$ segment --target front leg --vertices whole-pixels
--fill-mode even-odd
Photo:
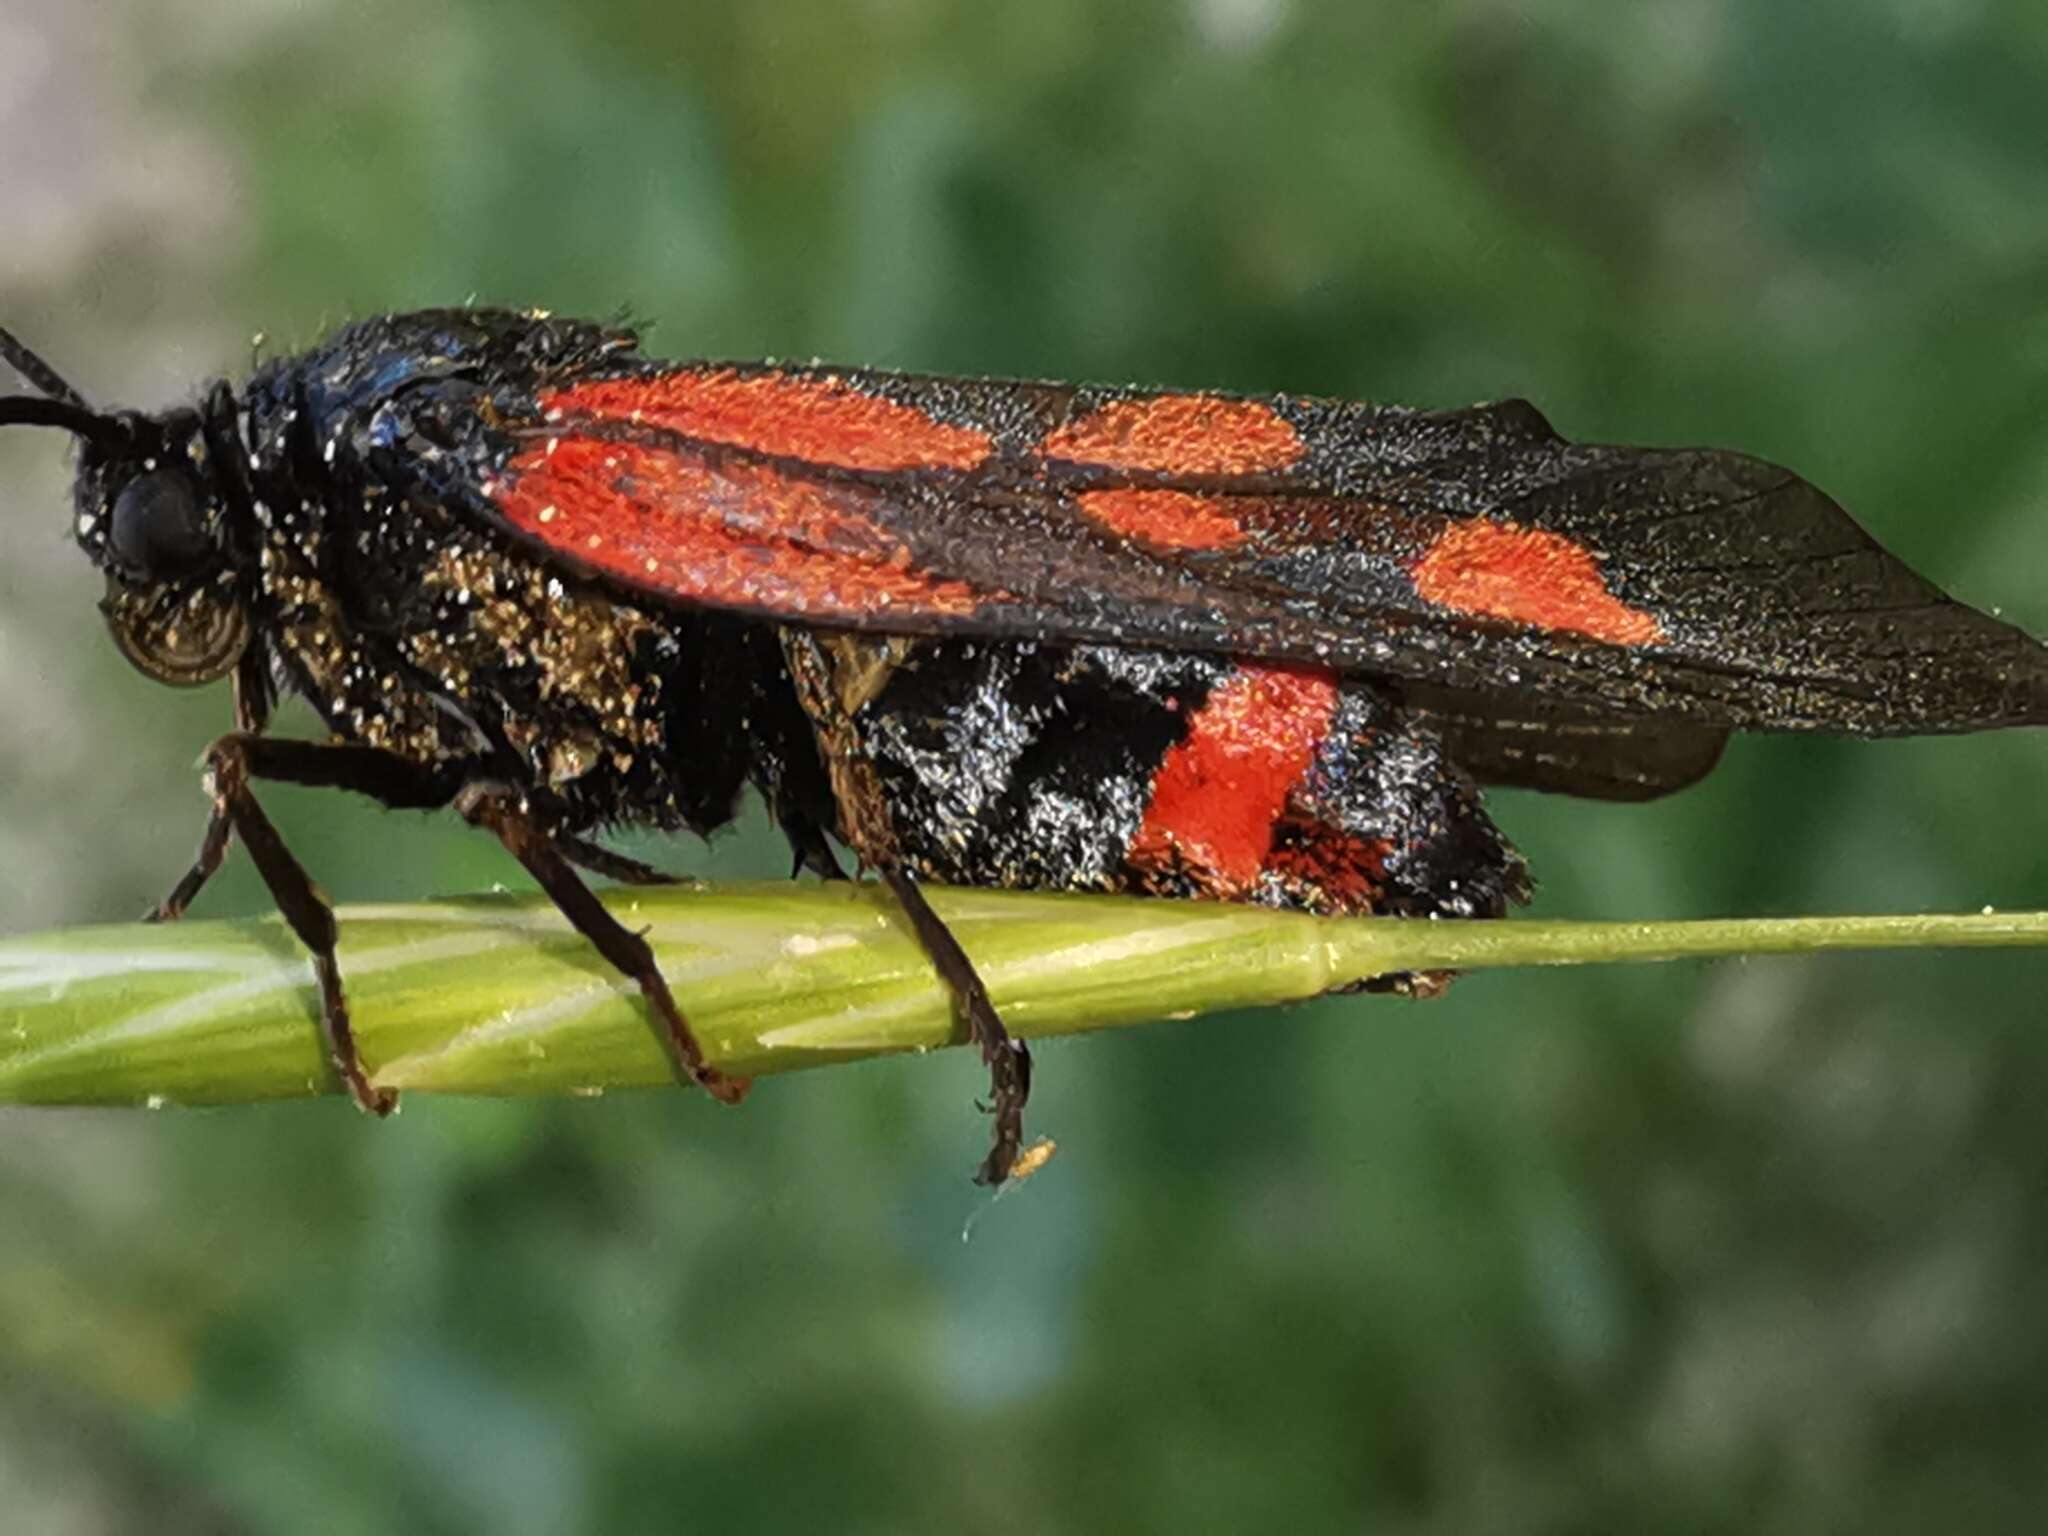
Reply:
[[[248,786],[252,778],[353,789],[391,805],[430,808],[447,803],[456,781],[448,774],[371,748],[273,740],[236,732],[216,740],[205,756],[207,783],[214,808],[197,862],[159,910],[159,916],[175,917],[220,864],[231,833],[242,840],[286,923],[311,953],[320,988],[322,1033],[334,1068],[357,1106],[382,1118],[396,1107],[397,1093],[372,1086],[358,1054],[336,956],[336,925],[332,909],[287,847]]]
[[[464,761],[426,767],[379,748],[275,739],[239,732],[219,738],[206,753],[207,783],[214,805],[198,859],[154,916],[176,918],[219,866],[232,837],[242,839],[285,920],[312,954],[321,989],[323,1034],[338,1074],[358,1105],[382,1117],[396,1105],[396,1093],[372,1087],[358,1055],[335,953],[336,932],[332,909],[286,846],[248,787],[251,779],[348,789],[396,809],[438,809],[454,801],[467,821],[491,829],[538,881],[572,923],[614,965],[638,982],[652,1007],[681,1074],[725,1102],[738,1103],[750,1083],[708,1067],[644,940],[618,923],[575,874],[556,839],[524,812],[517,795],[480,779],[481,765]],[[607,855],[606,872],[631,875],[645,868],[615,855]],[[597,846],[572,837],[567,848],[572,856],[604,854]]]
[[[220,866],[232,838],[232,823],[216,801],[211,811],[194,864],[166,898],[144,915],[144,921],[156,922],[177,920]],[[268,724],[275,697],[265,647],[251,646],[238,661],[231,681],[235,733],[249,737],[260,737]]]
[[[239,730],[213,742],[203,760],[211,785],[223,761],[232,762],[242,783],[251,779],[348,790],[366,795],[389,808],[433,810],[447,805],[474,770],[466,764],[426,767],[392,753],[371,747],[270,738]],[[216,789],[209,789],[214,804],[193,865],[160,904],[144,916],[146,921],[171,921],[181,917],[221,865],[238,825],[227,798]]]

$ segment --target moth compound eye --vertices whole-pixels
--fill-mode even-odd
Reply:
[[[110,549],[122,566],[153,580],[185,575],[212,552],[199,491],[189,476],[174,470],[158,470],[130,482],[115,498],[109,532]]]

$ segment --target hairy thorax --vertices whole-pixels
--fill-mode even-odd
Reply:
[[[260,559],[259,600],[281,687],[305,696],[336,738],[389,751],[428,765],[473,764],[477,772],[527,788],[566,827],[630,820],[678,827],[702,820],[676,770],[684,758],[669,733],[679,720],[667,690],[696,660],[683,654],[689,626],[669,615],[650,614],[590,586],[573,582],[431,506],[381,508],[371,504],[351,526],[329,515],[319,521],[272,516]]]

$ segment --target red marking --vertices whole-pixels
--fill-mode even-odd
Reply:
[[[1235,515],[1228,498],[1203,496],[1174,490],[1121,488],[1084,492],[1077,498],[1084,515],[1113,533],[1161,547],[1199,549],[1233,548],[1245,542],[1246,532]]]
[[[1155,776],[1145,816],[1130,849],[1129,861],[1142,867],[1184,867],[1221,898],[1239,897],[1252,890],[1273,845],[1276,824],[1328,731],[1338,698],[1338,679],[1326,670],[1241,666],[1217,687],[1189,720],[1186,736],[1170,749]]]
[[[1389,838],[1369,838],[1318,820],[1305,820],[1290,816],[1280,821],[1263,868],[1301,896],[1316,910],[1336,914],[1367,914],[1377,909],[1384,886],[1386,860],[1392,848]]]
[[[991,453],[991,439],[982,431],[938,422],[911,407],[862,392],[836,378],[793,376],[778,372],[746,373],[720,368],[587,382],[541,395],[540,403],[547,413],[644,422],[698,440],[735,446],[757,453],[858,470],[886,471],[930,467],[966,470],[977,466]]]
[[[855,620],[891,612],[914,615],[969,613],[990,597],[962,582],[940,579],[913,568],[908,550],[864,511],[865,494],[856,488],[830,488],[779,474],[766,465],[741,462],[713,464],[688,455],[629,442],[565,437],[513,459],[493,496],[500,513],[516,528],[633,587],[695,602]]]
[[[1625,647],[1657,643],[1665,635],[1655,616],[1624,603],[1607,589],[1596,556],[1581,544],[1558,534],[1482,520],[1456,522],[1439,535],[1411,567],[1415,588],[1425,600],[1468,614],[1499,618],[1552,631],[1569,631]]]
[[[1271,407],[1260,402],[1201,395],[1164,395],[1111,402],[1055,430],[1040,443],[1039,452],[1048,457],[1118,469],[1189,474],[1247,474],[1285,470],[1299,458],[1304,446],[1297,430]]]

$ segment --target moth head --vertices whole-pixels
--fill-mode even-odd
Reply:
[[[40,395],[0,397],[0,425],[41,425],[69,431],[80,441],[73,530],[80,547],[106,575],[106,592],[100,606],[118,650],[139,670],[160,682],[183,687],[213,681],[231,672],[249,643],[250,623],[228,555],[226,507],[197,412],[185,409],[157,417],[96,411],[52,368],[2,329],[0,354]]]

